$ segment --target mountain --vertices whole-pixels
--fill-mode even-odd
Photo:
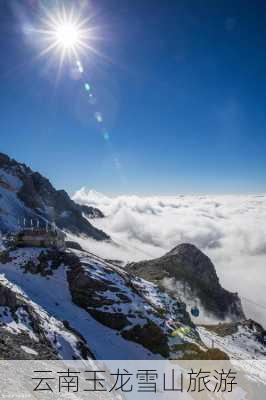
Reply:
[[[80,206],[70,199],[66,192],[55,190],[48,180],[28,167],[0,153],[0,230],[5,238],[0,238],[0,359],[161,359],[221,359],[236,358],[240,359],[265,358],[265,330],[253,321],[246,321],[238,296],[222,288],[213,265],[209,258],[191,244],[181,244],[159,259],[130,264],[123,268],[117,264],[85,251],[76,243],[71,240],[66,242],[67,250],[45,247],[20,247],[6,234],[19,229],[19,220],[40,218],[42,225],[53,221],[64,231],[72,233],[71,239],[78,235],[102,241],[109,238],[105,233],[92,226],[88,219],[104,217],[101,211],[92,207]],[[190,315],[190,308],[196,298],[201,312],[206,311],[221,322],[217,325],[200,324]]]
[[[162,358],[195,359],[225,359],[238,357],[244,359],[265,357],[264,333],[257,326],[246,322],[236,323],[229,328],[227,324],[221,324],[217,327],[195,326],[192,321],[184,303],[167,293],[155,284],[135,276],[120,268],[90,253],[77,250],[60,251],[40,248],[5,248],[0,254],[0,358],[43,358],[54,359],[58,358],[75,359],[158,359]]]
[[[198,302],[199,308],[211,316],[221,321],[229,319],[234,321],[243,320],[245,317],[242,308],[240,299],[236,293],[232,293],[222,288],[217,275],[213,264],[210,259],[195,246],[191,244],[184,243],[179,245],[172,250],[161,257],[156,259],[134,263],[130,263],[125,267],[128,271],[148,280],[160,285],[170,294],[182,297],[186,302],[194,304]]]
[[[25,218],[29,223],[30,219],[40,219],[40,224],[45,224],[46,221],[53,222],[61,229],[76,235],[83,235],[98,240],[108,240],[111,238],[102,231],[94,227],[87,219],[92,218],[103,217],[102,212],[96,208],[80,206],[73,201],[64,190],[56,190],[48,180],[37,172],[32,171],[29,167],[14,160],[10,159],[7,155],[0,153],[0,230],[5,232],[18,228],[19,220],[22,225]]]

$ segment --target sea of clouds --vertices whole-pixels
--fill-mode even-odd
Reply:
[[[108,197],[93,191],[83,188],[73,195],[74,200],[80,203],[100,208],[107,218],[94,220],[93,224],[110,235],[117,245],[97,243],[93,241],[82,242],[83,246],[108,259],[119,259],[125,262],[159,257],[180,243],[188,242],[194,244],[210,257],[215,266],[222,285],[229,290],[240,294],[247,315],[266,325],[266,306],[266,195],[229,195],[225,196],[193,195],[138,197],[140,196],[128,196]]]

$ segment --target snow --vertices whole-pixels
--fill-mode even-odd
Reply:
[[[85,339],[88,344],[90,349],[97,359],[152,359],[161,357],[155,355],[140,345],[126,340],[117,334],[117,332],[99,323],[84,310],[73,304],[67,281],[66,270],[63,266],[59,267],[48,280],[39,275],[24,274],[20,267],[21,263],[25,262],[28,257],[34,258],[38,249],[24,249],[11,253],[18,258],[7,264],[0,264],[0,273],[4,273],[7,279],[13,282],[21,288],[32,301],[36,303],[41,309],[53,316],[58,320],[67,320],[72,328],[79,332]],[[62,339],[60,344],[63,348],[60,354],[65,357],[64,341]],[[52,328],[47,325],[47,332],[55,330],[55,327]]]
[[[77,347],[77,343],[78,341],[75,335],[65,329],[63,323],[52,316],[51,316],[39,305],[30,300],[24,292],[18,287],[9,281],[2,275],[0,275],[0,283],[11,289],[16,295],[23,299],[26,304],[31,307],[38,316],[43,330],[46,337],[54,348],[58,351],[59,356],[64,359],[80,358],[80,353]],[[33,331],[30,317],[24,308],[20,307],[16,310],[16,321],[9,307],[0,307],[0,321],[4,324],[3,328],[14,334],[17,334],[21,332],[26,332],[31,338],[37,342],[39,341],[38,337]]]
[[[9,307],[5,307],[1,306],[0,309],[0,321],[3,325],[4,329],[8,331],[13,334],[17,334],[23,332],[27,333],[33,340],[38,341],[37,337],[32,330],[32,329],[29,323],[29,319],[27,314],[25,310],[19,308],[16,313],[17,319],[17,321],[15,320]]]
[[[238,329],[238,332],[232,335],[222,337],[202,327],[198,327],[201,338],[207,347],[212,347],[212,343],[214,343],[214,347],[219,349],[227,353],[233,366],[242,370],[246,374],[246,378],[250,381],[251,380],[258,381],[265,384],[266,378],[266,357],[265,348],[258,342],[254,340],[251,332],[243,328]]]
[[[255,340],[250,331],[242,327],[238,328],[238,332],[234,334],[223,337],[215,333],[210,331],[203,327],[198,327],[197,329],[200,335],[202,340],[207,347],[212,347],[212,342],[214,342],[214,347],[218,348],[228,354],[231,359],[241,360],[254,359],[266,359],[265,346]]]
[[[33,355],[38,356],[38,352],[37,352],[34,350],[26,346],[20,346],[21,348],[25,353]]]

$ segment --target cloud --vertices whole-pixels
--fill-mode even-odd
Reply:
[[[108,258],[119,258],[125,261],[131,261],[159,257],[180,243],[187,242],[195,244],[211,258],[215,265],[218,275],[223,286],[250,300],[244,302],[245,308],[250,316],[250,309],[254,310],[254,315],[266,324],[265,310],[254,305],[250,301],[260,304],[266,304],[266,250],[266,196],[251,195],[213,196],[152,196],[148,197],[130,196],[107,197],[94,191],[90,191],[83,188],[74,195],[74,200],[80,203],[98,207],[105,213],[106,218],[95,221],[96,226],[108,233],[122,247],[97,248],[97,253],[104,252],[109,254]]]

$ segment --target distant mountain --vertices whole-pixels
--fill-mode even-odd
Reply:
[[[160,285],[169,293],[181,296],[186,302],[193,301],[192,305],[198,301],[199,308],[203,310],[218,320],[230,320],[237,321],[245,318],[240,299],[236,293],[232,293],[222,288],[217,275],[213,264],[210,259],[195,246],[191,244],[180,244],[162,257],[156,259],[129,264],[125,267],[129,272]]]
[[[81,206],[73,201],[64,190],[56,190],[48,180],[37,172],[32,171],[29,167],[14,160],[10,159],[7,155],[0,153],[0,230],[7,231],[17,229],[19,222],[23,223],[24,219],[35,219],[39,218],[42,225],[47,221],[53,222],[61,229],[76,235],[83,235],[98,240],[107,240],[111,238],[102,231],[94,227],[88,220],[90,218],[100,218],[104,216],[100,210],[92,207]]]

